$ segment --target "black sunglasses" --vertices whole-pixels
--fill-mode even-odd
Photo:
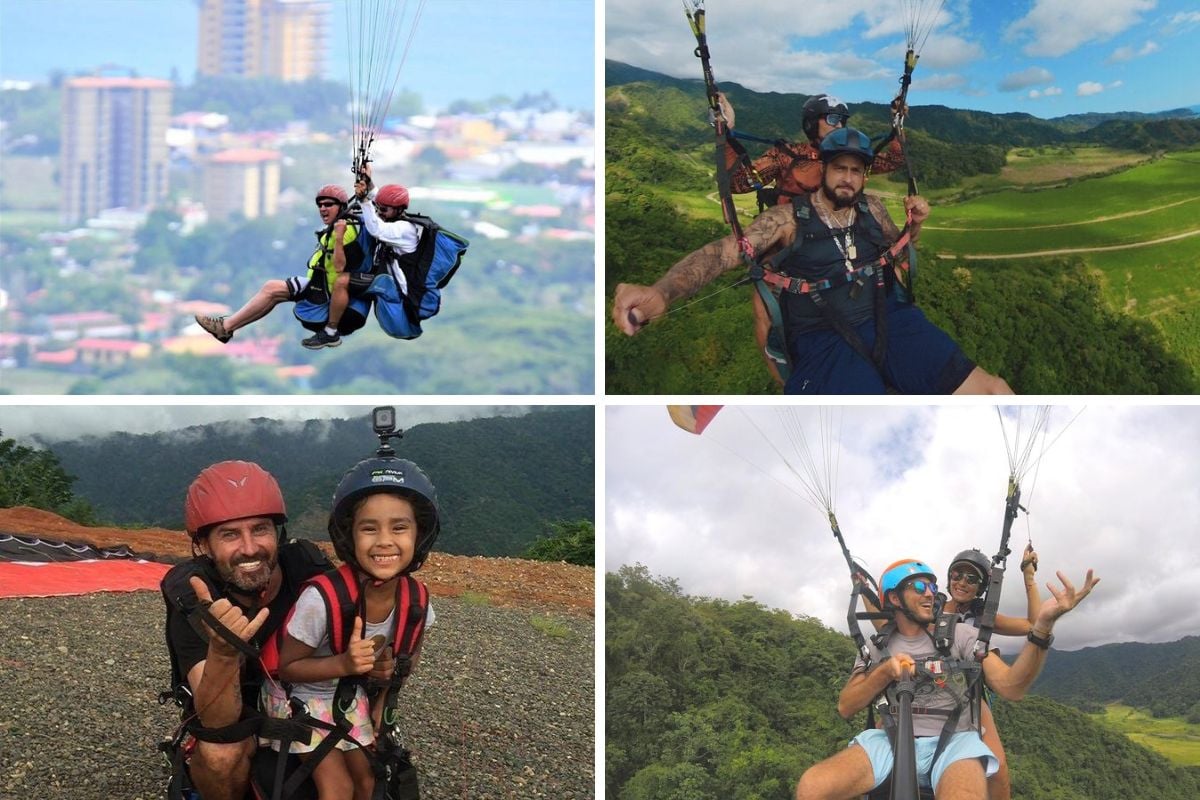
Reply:
[[[959,581],[963,581],[973,586],[978,585],[982,582],[982,578],[975,572],[968,572],[952,571],[949,576],[951,582]]]
[[[337,201],[329,200],[320,200],[316,202],[317,207],[321,208],[325,208],[332,207],[340,205]]]
[[[921,579],[914,579],[905,584],[905,588],[911,588],[919,594],[923,594],[928,590],[936,596],[938,588],[935,582]]]

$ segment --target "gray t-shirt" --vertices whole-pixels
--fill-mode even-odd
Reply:
[[[955,695],[966,697],[967,677],[961,673],[953,674],[943,673],[944,687],[918,678],[913,700],[913,707],[952,710],[956,704]],[[920,665],[941,659],[930,636],[923,633],[911,637],[895,632],[889,639],[887,644],[890,654],[904,653],[909,655]],[[955,625],[955,641],[951,648],[951,656],[970,662],[979,629],[967,624]],[[946,721],[945,716],[913,714],[914,736],[939,736]],[[973,726],[969,709],[964,708],[957,723],[956,731],[972,730]],[[880,653],[868,638],[867,645],[871,652],[873,665],[879,665]],[[865,665],[860,654],[852,670],[852,676],[864,671]]]
[[[318,590],[313,585],[304,589],[295,604],[294,611],[286,629],[286,633],[301,642],[315,649],[311,657],[320,657],[332,655],[326,623],[326,615],[324,603]],[[337,679],[312,683],[297,683],[292,685],[292,695],[302,701],[316,698],[332,700],[336,690]],[[392,645],[395,608],[384,621],[376,623],[367,622],[363,634],[365,639],[378,634],[385,637],[388,646]],[[432,626],[436,618],[432,603],[427,606],[426,627]]]

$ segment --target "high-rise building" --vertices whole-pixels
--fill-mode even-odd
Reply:
[[[236,149],[213,154],[205,166],[203,180],[203,201],[211,220],[225,220],[237,213],[247,219],[274,215],[277,211],[280,188],[280,174],[281,154],[275,151],[258,149]]]
[[[166,132],[170,115],[172,84],[166,80],[126,77],[97,77],[71,78],[64,83],[62,106],[61,162],[62,216],[63,222],[77,222],[94,216],[102,210],[121,207],[135,209],[150,207],[165,198],[168,188],[168,152]]]
[[[329,6],[327,0],[198,0],[200,7],[198,55],[198,73],[205,76],[272,77],[288,81],[299,81],[322,76],[325,64]]]

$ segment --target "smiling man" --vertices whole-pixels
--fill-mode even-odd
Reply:
[[[918,559],[904,559],[891,564],[882,574],[879,586],[884,609],[892,612],[894,622],[866,644],[871,658],[869,664],[860,653],[838,700],[838,713],[847,720],[879,699],[887,702],[879,705],[883,727],[863,731],[843,750],[806,770],[797,787],[795,800],[831,800],[860,796],[883,784],[894,772],[901,721],[896,717],[902,683],[910,680],[913,746],[918,786],[933,790],[938,800],[984,800],[987,796],[986,778],[996,772],[999,761],[979,737],[979,696],[984,684],[1006,700],[1020,700],[1041,671],[1051,644],[1056,621],[1077,606],[1100,581],[1089,569],[1079,590],[1059,571],[1061,590],[1047,584],[1052,596],[1039,606],[1028,639],[1011,666],[992,652],[975,655],[979,629],[963,624],[932,634],[937,596],[936,572]]]
[[[212,731],[228,728],[254,715],[263,676],[259,658],[248,658],[237,642],[259,649],[270,642],[300,593],[301,583],[331,567],[327,559],[310,541],[282,541],[287,512],[277,481],[259,465],[242,461],[224,461],[205,468],[189,486],[185,503],[185,522],[195,557],[171,569],[160,584],[167,607],[166,637],[172,665],[172,686],[188,726]],[[191,781],[204,799],[243,798],[250,779],[251,760],[259,744],[249,728],[232,741],[194,739],[183,745]],[[216,634],[210,624],[193,620],[196,607],[204,608],[234,641]]]
[[[779,355],[791,368],[783,391],[790,394],[1001,394],[1012,393],[1006,382],[976,366],[948,335],[928,321],[919,308],[887,291],[884,277],[890,270],[901,235],[880,199],[863,193],[874,155],[868,136],[853,128],[836,128],[820,143],[821,185],[818,190],[763,212],[744,232],[760,264],[769,261],[775,272],[789,283],[779,294],[778,308],[786,352]],[[613,321],[625,334],[634,335],[647,323],[664,315],[671,302],[689,297],[726,271],[744,266],[737,240],[732,235],[699,249],[672,266],[653,286],[618,284],[613,305]],[[929,203],[918,195],[904,198],[912,242],[929,214]]]
[[[196,315],[195,319],[198,325],[223,344],[229,342],[237,330],[267,316],[279,303],[300,301],[312,284],[317,296],[327,299],[338,281],[350,273],[358,270],[363,258],[361,246],[351,246],[358,238],[358,223],[345,217],[350,195],[340,186],[327,184],[316,191],[315,204],[324,229],[317,232],[318,246],[310,258],[306,275],[266,281],[254,296],[229,317]],[[336,347],[342,342],[335,328],[334,334],[323,337],[318,347]]]

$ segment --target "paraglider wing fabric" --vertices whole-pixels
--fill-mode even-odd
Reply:
[[[86,543],[45,539],[39,537],[0,533],[0,598],[15,597],[40,597],[87,594],[98,591],[115,591],[158,590],[159,582],[172,565],[147,560],[126,546],[98,548]]]
[[[700,405],[696,406],[680,405],[669,405],[668,412],[677,426],[687,431],[698,435],[702,433],[707,426],[721,409],[722,405]]]

